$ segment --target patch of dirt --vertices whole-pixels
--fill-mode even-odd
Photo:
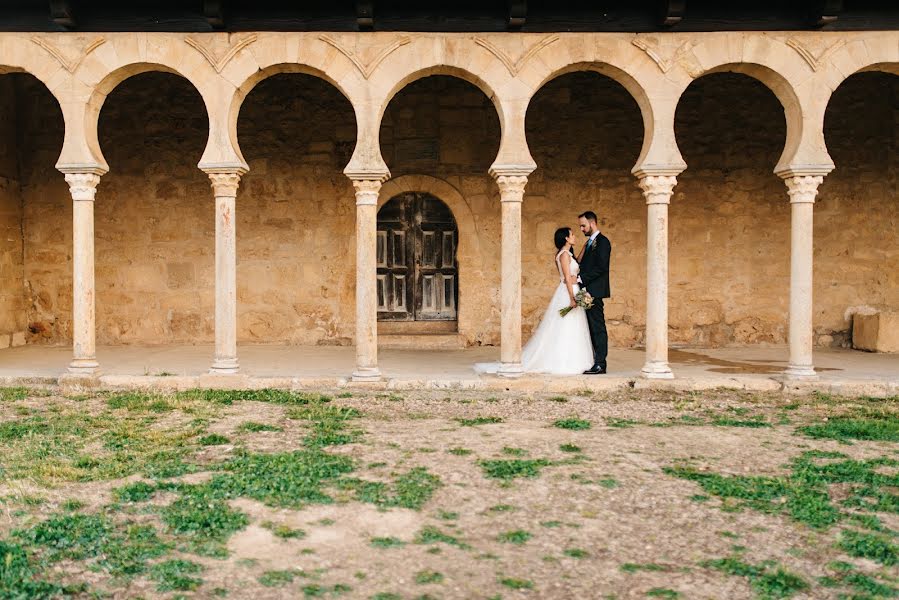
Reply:
[[[332,405],[357,408],[363,416],[347,422],[347,430],[364,429],[357,443],[323,448],[325,452],[352,457],[356,470],[347,476],[389,483],[418,466],[439,477],[441,485],[420,510],[378,507],[356,500],[351,492],[324,485],[334,502],[295,509],[275,508],[241,497],[229,505],[247,515],[250,525],[230,537],[226,560],[175,554],[204,565],[203,584],[193,597],[208,599],[216,588],[228,589],[230,598],[302,598],[304,586],[351,586],[340,598],[368,598],[379,592],[392,592],[406,599],[426,594],[442,598],[603,598],[644,598],[653,587],[676,590],[685,598],[753,598],[748,580],[699,565],[702,561],[734,556],[754,565],[771,559],[813,586],[793,598],[835,598],[848,589],[817,586],[817,578],[830,574],[825,565],[836,559],[855,563],[864,572],[877,572],[877,564],[847,556],[835,546],[842,525],[815,531],[782,513],[732,509],[733,504],[707,495],[697,483],[665,474],[663,469],[678,464],[721,475],[785,476],[791,460],[810,450],[840,452],[856,460],[896,455],[897,445],[889,442],[840,442],[797,435],[796,427],[850,410],[853,405],[819,398],[712,391],[704,394],[620,393],[598,396],[532,397],[440,392],[407,393],[392,399],[376,395],[333,400]],[[302,448],[309,422],[287,419],[284,406],[247,401],[229,406],[210,422],[206,432],[228,436],[230,444],[198,448],[196,458],[205,465],[223,460],[239,447],[251,452],[284,452]],[[15,525],[55,512],[66,498],[80,498],[94,511],[111,501],[110,490],[138,478],[110,482],[61,485],[53,489],[18,482],[2,484],[0,497],[24,491],[48,498],[45,504],[17,517],[7,506],[0,531],[4,536]],[[87,581],[113,591],[113,597],[169,598],[144,577],[121,587],[75,563],[58,568],[70,580]],[[504,480],[487,478],[482,460],[548,460],[536,476]],[[771,427],[717,426],[709,423],[722,416],[737,422],[763,418]],[[248,420],[284,428],[278,432],[238,433],[237,427]],[[554,421],[573,417],[591,421],[589,430],[568,430],[554,426]],[[267,587],[260,578],[268,571],[291,571],[293,580]],[[274,535],[268,522],[305,532],[288,540]],[[501,423],[465,426],[458,419],[499,416]],[[828,489],[835,505],[851,493],[845,484]],[[416,583],[416,575],[424,571],[441,573],[441,582]],[[423,529],[441,534],[443,542],[417,543]],[[510,578],[529,582],[533,589],[514,590],[502,582]],[[158,493],[147,506],[167,505],[176,495]],[[899,515],[878,515],[885,527],[899,528]],[[394,547],[373,546],[372,538],[397,538]],[[199,483],[211,474],[207,472],[181,477],[179,481]],[[504,541],[503,534],[518,531],[520,543]],[[895,475],[893,466],[878,471]],[[820,465],[835,459],[815,459]]]

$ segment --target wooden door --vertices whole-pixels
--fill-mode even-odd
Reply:
[[[377,295],[379,320],[424,321],[451,321],[457,319],[458,277],[456,260],[457,228],[451,212],[443,202],[430,194],[409,192],[394,197],[381,208],[378,215],[377,252]]]

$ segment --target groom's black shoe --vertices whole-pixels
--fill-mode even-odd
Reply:
[[[590,368],[582,373],[588,375],[599,374],[606,374],[606,366],[594,365]]]

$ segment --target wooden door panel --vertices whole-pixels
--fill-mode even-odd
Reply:
[[[457,228],[450,210],[442,201],[428,194],[410,192],[393,197],[378,213],[378,320],[456,320],[458,299],[456,255]]]

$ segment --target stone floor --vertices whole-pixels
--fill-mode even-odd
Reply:
[[[473,369],[474,363],[498,361],[498,347],[479,347],[460,350],[380,350],[380,364],[385,380],[374,386],[386,389],[445,388],[559,392],[584,389],[601,390],[628,387],[667,386],[682,389],[707,389],[717,387],[760,390],[813,389],[843,393],[861,393],[883,396],[899,395],[899,355],[830,349],[816,351],[815,363],[820,375],[816,381],[795,383],[783,381],[788,353],[786,347],[765,347],[671,350],[670,360],[677,379],[670,381],[645,381],[638,376],[644,357],[641,350],[611,349],[608,376],[549,377],[529,375],[514,381],[491,375],[477,375]],[[262,345],[241,345],[239,351],[242,375],[234,377],[206,376],[213,352],[212,346],[102,347],[97,351],[102,370],[99,385],[111,387],[265,387],[330,388],[355,385],[348,380],[354,364],[354,348]],[[66,370],[71,350],[66,347],[27,346],[0,350],[0,382],[6,385],[21,383],[57,383]]]

